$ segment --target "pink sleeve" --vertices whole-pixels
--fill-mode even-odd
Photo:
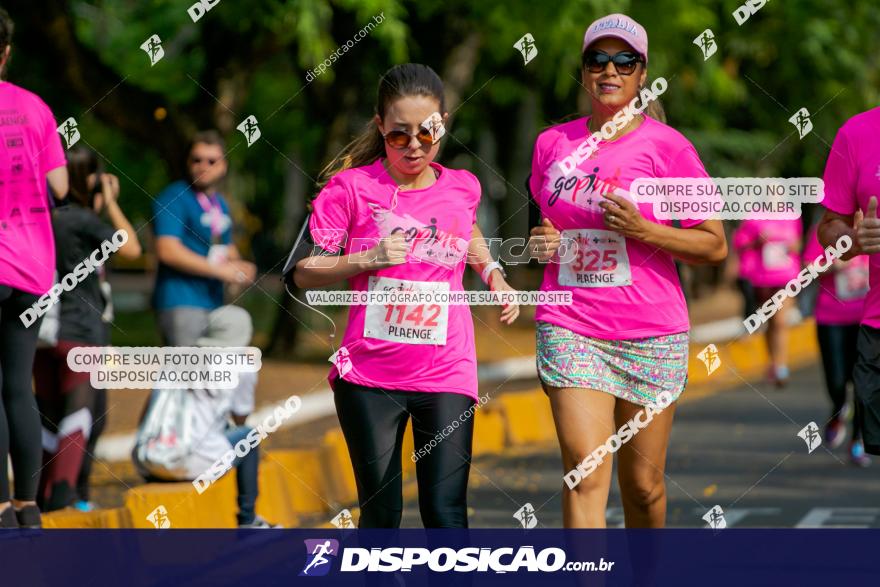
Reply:
[[[343,181],[339,180],[338,176],[331,179],[318,195],[313,204],[313,211],[309,223],[309,231],[315,245],[332,254],[336,254],[346,246],[349,229],[352,219],[348,189]]]
[[[823,179],[825,196],[821,203],[830,211],[843,215],[849,215],[854,214],[858,207],[855,188],[856,170],[843,127],[836,136],[827,161]]]
[[[817,230],[814,226],[810,231],[806,245],[803,254],[803,260],[804,264],[812,263],[816,258],[823,254],[823,249],[817,238]]]
[[[48,106],[41,104],[44,110],[43,140],[39,163],[41,173],[44,174],[52,170],[66,165],[66,159],[64,150],[61,144],[61,140],[54,117]]]
[[[736,250],[740,251],[752,244],[755,239],[754,228],[754,223],[747,221],[743,221],[733,233],[733,246]]]
[[[541,188],[541,178],[545,170],[544,157],[544,148],[542,139],[544,138],[545,132],[537,137],[535,142],[531,164],[531,173],[528,181],[530,193],[536,204],[540,200],[539,195]]]
[[[674,178],[705,178],[709,176],[694,147],[688,142],[675,156],[671,158],[665,171],[665,177]],[[680,221],[680,226],[684,228],[689,228],[701,224],[704,220],[696,219],[684,219]]]
[[[477,216],[482,194],[482,187],[480,182],[478,178],[473,174],[469,172],[466,172],[473,182],[474,199],[473,206],[473,213],[472,224],[477,224]]]

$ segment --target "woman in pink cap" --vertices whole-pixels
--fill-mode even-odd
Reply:
[[[592,115],[551,127],[540,134],[535,144],[529,188],[542,220],[531,233],[530,247],[541,262],[547,262],[541,289],[572,291],[572,305],[537,307],[537,368],[553,412],[564,465],[563,515],[565,527],[604,527],[614,452],[618,453],[618,473],[627,527],[663,527],[666,507],[664,467],[675,402],[687,381],[689,319],[674,261],[719,264],[728,254],[721,221],[682,220],[679,228],[654,216],[650,205],[635,205],[627,190],[636,178],[708,177],[694,148],[684,136],[645,111],[645,102],[665,90],[665,80],[659,79],[647,90],[648,39],[644,28],[626,15],[614,14],[596,20],[587,28],[582,49],[582,84],[591,97]],[[556,254],[563,239],[577,245],[574,253]],[[601,140],[589,138],[599,132]]]

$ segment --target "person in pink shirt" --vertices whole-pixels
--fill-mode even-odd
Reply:
[[[846,386],[851,381],[856,360],[859,326],[868,289],[868,259],[863,255],[847,261],[835,260],[831,268],[821,275],[814,314],[817,326],[817,335],[822,359],[827,391],[832,403],[832,413],[825,425],[824,437],[826,445],[832,449],[839,447],[844,441],[846,433],[845,415],[843,411],[847,400]],[[853,399],[854,410],[852,435],[849,447],[850,461],[857,466],[868,466],[871,461],[865,453],[861,435],[862,406],[857,397]],[[813,263],[826,253],[819,242],[815,227],[811,230],[803,256],[804,265]]]
[[[347,279],[353,291],[409,292],[432,296],[463,290],[462,281],[466,263],[482,274],[492,290],[511,291],[475,223],[482,187],[471,172],[444,167],[434,161],[447,117],[443,84],[433,69],[417,63],[392,67],[379,81],[376,115],[365,133],[324,170],[324,178],[329,178],[314,201],[307,235],[315,250],[297,262],[292,277],[298,288],[317,288]],[[414,453],[419,490],[419,509],[425,527],[467,527],[467,486],[478,384],[472,317],[468,306],[430,303],[420,304],[352,305],[342,345],[331,358],[334,364],[329,376],[340,421],[354,469],[361,511],[359,528],[398,528],[402,512],[401,452],[407,418],[413,417]],[[501,313],[501,320],[509,324],[518,316],[518,306],[508,304]]]
[[[759,306],[796,276],[800,270],[800,258],[802,227],[800,219],[782,220],[748,219],[742,221],[733,234],[733,246],[739,260],[739,277],[749,285]],[[779,387],[784,387],[789,377],[789,370],[787,366],[787,355],[788,311],[792,303],[790,299],[786,299],[781,307],[768,323],[766,334],[767,345],[771,363],[769,371],[769,380]]]
[[[58,198],[64,198],[68,191],[66,161],[52,111],[38,96],[5,80],[5,69],[10,56],[13,24],[7,12],[0,8],[0,123],[3,127],[5,148],[0,149],[0,379],[2,383],[0,407],[0,527],[40,527],[40,513],[35,501],[42,455],[40,421],[31,385],[31,373],[41,319],[27,320],[22,317],[52,285],[56,262],[47,183]],[[11,454],[14,473],[14,496],[10,502],[7,460]]]
[[[684,136],[651,115],[638,114],[621,126],[568,174],[562,164],[590,135],[618,116],[647,84],[647,36],[644,28],[627,16],[616,14],[598,19],[587,28],[582,49],[582,83],[591,96],[592,115],[552,127],[540,134],[535,144],[528,187],[543,220],[531,231],[530,248],[539,261],[547,263],[540,289],[570,291],[574,302],[569,306],[539,306],[536,311],[538,372],[553,412],[564,466],[563,515],[565,527],[604,527],[613,458],[594,452],[632,421],[651,422],[618,446],[618,474],[627,527],[663,527],[666,507],[664,468],[675,403],[687,381],[689,318],[674,259],[692,263],[721,263],[728,249],[720,221],[681,220],[680,228],[654,217],[651,204],[634,204],[627,191],[634,179],[656,177],[704,177],[708,176],[693,146]]]
[[[860,422],[865,451],[871,454],[880,454],[880,221],[877,210],[880,193],[880,151],[877,147],[877,139],[880,134],[880,106],[852,117],[838,131],[828,158],[824,175],[825,199],[821,202],[826,209],[818,228],[818,238],[823,247],[839,246],[839,240],[847,237],[853,245],[841,259],[847,260],[866,255],[869,262],[869,291],[865,299],[857,345],[858,356],[853,372],[855,394],[861,405]]]

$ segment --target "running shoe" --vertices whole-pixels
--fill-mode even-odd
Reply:
[[[0,512],[0,528],[19,528],[19,524],[13,508],[10,504],[10,506]]]
[[[98,508],[93,502],[81,500],[77,500],[73,505],[74,508],[82,512],[91,512]]]
[[[787,385],[790,374],[788,367],[783,365],[784,366],[771,366],[769,371],[768,378],[775,387],[779,389],[783,388]]]
[[[834,417],[825,426],[824,436],[825,444],[832,450],[841,446],[845,439],[846,433],[846,425],[841,417]]]
[[[850,461],[852,464],[862,468],[867,467],[871,464],[871,458],[866,455],[862,441],[855,441],[850,444],[849,450],[850,452]]]
[[[279,529],[284,527],[278,524],[273,524],[267,521],[260,516],[255,516],[254,520],[250,523],[246,524],[239,524],[238,528],[249,529]]]
[[[20,528],[41,528],[42,526],[40,509],[35,505],[28,505],[19,509],[15,509],[15,514]]]

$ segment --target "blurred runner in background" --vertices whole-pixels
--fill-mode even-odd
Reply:
[[[739,276],[754,292],[756,305],[760,306],[798,274],[801,268],[800,259],[802,224],[800,219],[788,220],[762,220],[748,219],[742,221],[733,234],[733,245],[739,260]],[[786,297],[782,306],[768,322],[766,332],[766,340],[771,363],[769,368],[768,379],[779,388],[786,386],[790,374],[788,366],[788,313],[793,304],[792,300]]]

